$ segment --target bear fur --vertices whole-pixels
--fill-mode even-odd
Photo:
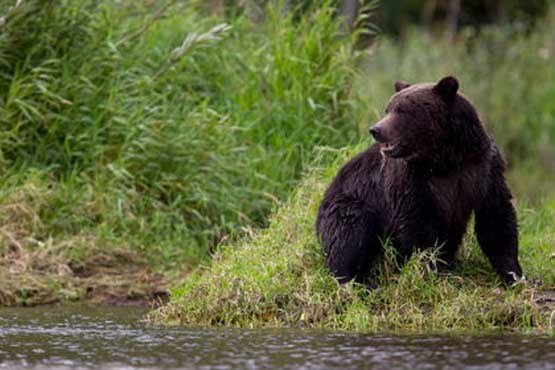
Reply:
[[[395,83],[395,93],[387,105],[385,117],[369,130],[377,141],[342,167],[327,190],[318,211],[316,226],[318,236],[324,247],[327,266],[341,284],[351,280],[363,282],[373,261],[378,258],[383,250],[382,241],[389,239],[401,262],[406,261],[414,251],[434,247],[439,248],[439,260],[447,266],[452,264],[473,212],[475,217],[475,231],[479,245],[504,283],[511,284],[522,278],[522,271],[518,261],[518,238],[516,214],[511,202],[512,197],[504,177],[505,163],[492,138],[488,136],[473,105],[462,95],[458,93],[459,82],[453,77],[445,77],[436,84],[417,84]]]

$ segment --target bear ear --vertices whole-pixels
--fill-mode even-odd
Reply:
[[[459,86],[457,79],[451,76],[447,76],[442,79],[434,86],[432,90],[443,98],[447,102],[453,102],[457,94]]]
[[[405,82],[401,81],[396,81],[394,84],[395,93],[396,92],[398,92],[402,90],[411,86],[411,85]]]

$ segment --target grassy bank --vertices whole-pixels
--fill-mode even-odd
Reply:
[[[459,255],[457,267],[450,273],[439,275],[429,270],[429,261],[434,259],[433,253],[424,253],[416,256],[398,273],[389,259],[379,266],[380,282],[378,289],[368,292],[356,285],[339,286],[324,267],[323,254],[314,234],[315,215],[322,194],[338,166],[352,155],[354,151],[343,151],[336,164],[328,168],[312,172],[291,198],[272,218],[269,228],[253,232],[242,241],[222,247],[214,257],[212,263],[195,271],[182,285],[176,288],[170,304],[152,313],[150,319],[156,322],[192,325],[219,325],[249,327],[263,327],[302,326],[374,332],[395,331],[405,332],[511,330],[522,332],[548,333],[552,331],[554,306],[544,303],[544,298],[555,290],[555,260],[552,255],[555,244],[555,233],[552,226],[555,221],[555,203],[551,201],[534,210],[523,204],[518,204],[520,219],[521,262],[530,283],[503,290],[497,278],[472,237],[467,238]],[[544,283],[536,288],[533,283],[539,279]]]

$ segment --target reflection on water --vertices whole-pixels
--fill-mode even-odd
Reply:
[[[109,369],[160,368],[252,369],[257,368],[306,369],[357,369],[364,368],[385,369],[448,368],[489,369],[521,368],[538,369],[555,369],[555,339],[546,337],[492,336],[482,337],[428,336],[377,336],[294,329],[280,330],[257,330],[149,327],[140,321],[143,311],[130,308],[51,308],[34,308],[0,309],[0,368],[68,369],[73,368]]]

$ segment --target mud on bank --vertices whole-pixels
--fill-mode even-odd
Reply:
[[[168,297],[167,287],[174,281],[169,273],[149,255],[136,246],[131,246],[104,232],[102,228],[92,229],[84,226],[80,232],[61,232],[71,222],[57,205],[57,197],[65,191],[55,192],[52,185],[34,181],[28,181],[21,185],[4,189],[0,194],[0,306],[29,306],[77,301],[86,301],[96,304],[148,306],[153,302],[164,302]],[[84,204],[76,204],[83,217],[92,217]],[[189,269],[185,265],[177,274],[187,273]],[[50,219],[48,214],[57,211],[59,215]]]
[[[30,306],[81,301],[95,304],[123,306],[148,306],[157,305],[166,301],[169,295],[167,288],[172,281],[162,273],[154,271],[135,253],[123,248],[105,251],[93,246],[94,238],[90,240],[81,240],[65,241],[56,245],[51,238],[44,243],[33,241],[34,246],[29,244],[21,245],[14,240],[0,256],[0,306]],[[84,260],[73,260],[60,254],[60,248],[67,248],[69,243],[90,243],[89,256]],[[4,231],[1,237],[6,237]]]

